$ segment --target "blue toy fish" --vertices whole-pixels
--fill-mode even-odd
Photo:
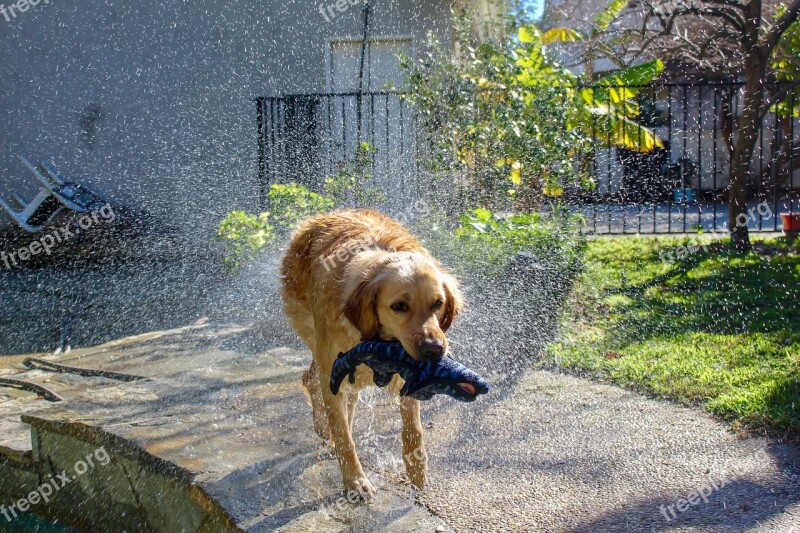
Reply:
[[[333,365],[330,386],[333,393],[337,395],[342,382],[347,375],[351,384],[355,383],[355,370],[361,364],[365,364],[373,370],[375,384],[379,387],[384,387],[389,383],[396,372],[406,381],[400,392],[400,396],[406,396],[420,400],[430,400],[434,394],[446,394],[460,401],[470,402],[489,391],[489,385],[483,378],[473,371],[449,357],[445,357],[437,361],[418,361],[410,356],[399,341],[384,341],[377,339],[361,342],[347,352],[340,353]]]

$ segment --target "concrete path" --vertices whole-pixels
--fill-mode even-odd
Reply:
[[[249,531],[587,531],[800,532],[800,456],[797,448],[763,439],[740,439],[704,413],[653,400],[615,387],[548,372],[531,371],[493,378],[493,392],[473,404],[461,404],[445,397],[426,402],[423,412],[430,457],[430,487],[416,495],[404,481],[400,453],[398,404],[381,391],[368,391],[359,404],[355,431],[361,458],[381,492],[373,503],[353,505],[340,498],[340,478],[331,450],[313,434],[308,406],[299,386],[300,374],[311,358],[306,351],[268,345],[249,329],[231,325],[199,323],[194,326],[135,337],[48,358],[70,364],[149,376],[151,380],[128,383],[24,370],[18,357],[0,360],[0,373],[45,383],[68,399],[63,404],[48,404],[16,392],[0,395],[0,411],[4,425],[0,453],[24,453],[26,425],[19,423],[19,416],[37,428],[90,426],[130,444],[186,476],[220,506],[238,528]]]
[[[800,524],[800,478],[798,449],[761,439],[740,439],[703,413],[654,400],[611,386],[547,372],[529,372],[510,390],[495,389],[499,396],[471,411],[469,406],[446,406],[427,417],[435,429],[432,435],[433,484],[420,499],[458,531],[467,531],[476,525],[481,530],[602,532],[685,531],[721,532],[738,531],[787,532]],[[441,496],[445,494],[458,494],[452,501]]]

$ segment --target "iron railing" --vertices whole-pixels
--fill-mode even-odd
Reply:
[[[374,186],[397,198],[412,199],[419,194],[418,165],[420,158],[415,115],[400,91],[376,91],[363,93],[307,94],[257,98],[259,187],[262,204],[266,202],[266,196],[269,186],[274,183],[296,182],[316,191],[320,189],[325,178],[335,175],[342,164],[352,158],[359,143],[366,142],[376,149],[370,170]]]
[[[640,114],[634,120],[655,132],[665,146],[643,153],[622,148],[596,148],[588,167],[597,186],[592,190],[566,189],[561,199],[587,219],[587,233],[681,233],[702,231],[725,231],[729,225],[727,191],[731,178],[732,140],[742,104],[742,85],[737,83],[674,83],[635,87]],[[318,191],[325,177],[336,174],[338,166],[352,156],[358,143],[365,140],[377,148],[372,172],[376,185],[403,201],[416,198],[426,186],[422,162],[427,146],[415,114],[399,91],[295,95],[257,98],[259,182],[261,202],[266,203],[266,192],[272,183],[295,181]],[[763,120],[751,162],[747,224],[752,231],[779,231],[782,227],[779,213],[800,213],[800,147],[797,142],[800,124],[792,112],[777,112],[772,108]],[[783,107],[792,111],[800,98],[790,86],[773,85],[768,90],[784,90]]]
[[[584,214],[588,223],[587,230],[596,233],[681,233],[703,231],[726,231],[730,224],[728,213],[728,189],[732,176],[733,139],[736,132],[736,120],[742,109],[743,85],[739,83],[674,83],[635,87],[640,113],[635,120],[656,133],[665,146],[645,153],[618,148],[596,150],[591,172],[598,188],[587,193],[575,192],[574,208]],[[800,212],[800,150],[796,133],[798,123],[791,113],[773,111],[767,113],[762,123],[750,164],[747,223],[751,231],[777,231],[783,227],[778,214]],[[773,84],[767,92],[784,91],[784,108],[793,109],[800,101],[790,85]]]

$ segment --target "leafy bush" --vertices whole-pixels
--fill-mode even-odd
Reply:
[[[250,214],[242,210],[234,210],[227,214],[219,224],[217,238],[225,244],[227,252],[224,262],[229,269],[234,270],[246,262],[253,260],[264,250],[275,243],[278,236],[287,234],[303,219],[314,214],[330,210],[334,206],[332,201],[295,183],[273,184],[268,194],[273,210],[257,214]]]
[[[425,132],[432,140],[433,150],[430,163],[434,171],[459,176],[457,186],[465,197],[466,205],[485,205],[504,208],[515,207],[525,210],[535,209],[542,202],[545,189],[554,190],[559,182],[574,180],[572,160],[586,147],[586,139],[575,130],[565,128],[572,101],[563,92],[574,82],[574,76],[541,53],[541,43],[536,47],[508,40],[501,44],[477,41],[461,31],[465,58],[453,58],[451,52],[436,41],[431,42],[431,51],[414,63],[407,59],[403,64],[410,70],[408,99],[419,110]],[[517,62],[524,59],[536,68],[521,67]]]
[[[455,268],[459,273],[468,277],[495,278],[500,276],[514,255],[521,252],[531,255],[537,260],[552,266],[560,273],[576,273],[581,267],[585,241],[580,232],[582,222],[580,218],[562,213],[556,205],[551,216],[547,217],[537,213],[500,215],[482,207],[461,215],[458,226],[449,230],[441,217],[430,217],[418,223],[419,232],[423,240]]]
[[[287,235],[300,221],[309,216],[331,210],[337,207],[364,207],[371,206],[385,199],[382,190],[370,185],[371,175],[369,171],[373,166],[376,150],[370,143],[362,142],[357,147],[353,157],[339,164],[336,174],[326,179],[324,183],[324,195],[316,193],[297,183],[273,184],[268,193],[271,210],[257,215],[249,214],[242,210],[235,210],[227,214],[218,226],[217,237],[228,247],[224,263],[231,269],[235,269],[243,263],[255,259],[260,252],[276,242],[278,237]]]
[[[224,262],[229,269],[235,269],[243,263],[254,259],[260,251],[275,239],[275,228],[270,222],[270,212],[265,212],[258,215],[248,213],[242,210],[234,210],[227,214],[220,222],[217,233],[217,238],[225,244],[227,252]]]
[[[272,184],[268,196],[270,201],[272,218],[275,224],[284,231],[291,231],[303,219],[311,215],[331,210],[335,204],[332,200],[313,192],[302,186],[294,183],[286,184]]]
[[[486,41],[474,35],[470,20],[456,19],[457,54],[431,38],[428,51],[415,62],[405,57],[402,63],[409,71],[409,100],[420,113],[423,129],[433,143],[429,166],[438,175],[455,176],[456,186],[467,206],[487,206],[498,209],[536,210],[547,198],[559,197],[566,186],[593,187],[589,174],[576,167],[587,168],[592,151],[601,146],[615,145],[638,151],[648,151],[662,144],[653,132],[634,122],[641,112],[635,101],[637,89],[627,86],[647,84],[662,71],[663,65],[657,60],[625,69],[582,88],[578,77],[559,64],[548,50],[547,44],[557,41],[574,41],[583,37],[576,31],[557,27],[542,33],[533,25],[512,18],[499,39]]]
[[[357,146],[353,159],[340,163],[335,175],[326,179],[324,183],[324,194],[339,207],[362,207],[373,206],[377,203],[383,201],[385,197],[382,190],[371,185],[372,176],[369,171],[374,163],[374,156],[378,151],[369,142],[362,142]]]

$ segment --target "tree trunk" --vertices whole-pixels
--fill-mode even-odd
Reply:
[[[749,180],[749,151],[745,148],[746,143],[739,141],[734,152],[732,181],[729,192],[729,227],[732,245],[737,252],[744,253],[750,249],[749,234],[747,223],[746,203],[747,195],[747,184]]]
[[[738,120],[732,164],[732,177],[729,193],[729,226],[732,245],[737,252],[744,253],[750,249],[747,208],[746,204],[751,174],[750,161],[758,136],[761,124],[764,93],[763,81],[766,69],[766,56],[761,50],[756,49],[751,51],[745,62],[745,81],[742,113]]]

